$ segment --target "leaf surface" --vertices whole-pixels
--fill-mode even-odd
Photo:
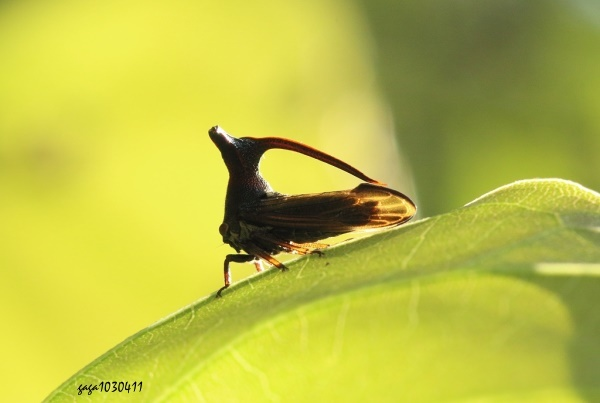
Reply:
[[[600,397],[596,380],[600,377],[600,195],[577,184],[560,180],[527,180],[508,185],[483,196],[461,209],[328,249],[323,257],[311,256],[288,263],[289,273],[270,270],[234,284],[219,300],[210,295],[130,337],[73,376],[48,397],[48,401],[69,401],[77,396],[79,385],[93,385],[103,381],[143,382],[142,392],[82,392],[91,400],[290,401],[452,401],[578,401]]]

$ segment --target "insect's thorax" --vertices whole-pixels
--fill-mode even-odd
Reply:
[[[258,166],[256,166],[256,171],[250,172],[245,171],[241,172],[230,172],[230,176],[227,190],[224,219],[219,229],[225,243],[227,243],[237,250],[243,249],[243,244],[250,239],[252,232],[258,229],[241,221],[239,217],[240,209],[274,193],[271,187],[258,171]]]
[[[231,246],[239,252],[248,242],[252,240],[253,236],[262,231],[269,231],[270,227],[261,227],[247,223],[243,221],[236,221],[233,226],[231,226],[224,222],[218,229],[223,237],[223,241]]]

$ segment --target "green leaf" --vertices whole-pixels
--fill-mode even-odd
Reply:
[[[600,195],[571,182],[559,180],[531,180],[514,183],[487,194],[458,210],[332,248],[322,257],[310,256],[290,263],[288,272],[269,270],[233,285],[220,300],[211,295],[139,332],[81,370],[48,397],[48,401],[69,401],[78,396],[78,385],[95,385],[102,381],[143,382],[142,392],[94,392],[87,397],[97,400],[206,401],[509,401],[577,401],[600,398],[597,381],[600,377]]]

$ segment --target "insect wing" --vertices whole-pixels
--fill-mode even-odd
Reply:
[[[365,230],[389,227],[401,224],[413,217],[416,211],[415,205],[408,197],[397,191],[381,186],[364,183],[352,190],[290,196],[276,196],[262,199],[257,203],[240,209],[240,219],[258,225],[293,230],[299,233],[312,231],[321,233],[331,236],[359,230]]]

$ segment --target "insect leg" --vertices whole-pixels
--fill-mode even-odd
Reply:
[[[311,242],[305,243],[298,243],[291,241],[286,241],[267,233],[261,233],[257,235],[260,239],[265,240],[276,245],[281,248],[282,251],[289,253],[301,254],[302,255],[314,253],[320,255],[324,252],[319,251],[319,249],[324,249],[330,246],[324,243]]]
[[[282,271],[287,271],[288,269],[284,264],[280,262],[267,252],[253,244],[251,245],[245,245],[244,250],[253,255],[264,260],[270,264],[278,268]]]
[[[216,297],[220,299],[222,291],[223,291],[230,286],[231,282],[231,275],[229,265],[232,262],[241,263],[248,262],[252,261],[256,259],[256,257],[252,255],[240,254],[230,254],[225,257],[224,263],[224,286],[217,291]]]
[[[294,247],[298,246],[306,249],[307,253],[314,254],[321,256],[325,253],[321,250],[329,247],[329,244],[310,242],[312,243],[307,243],[297,244],[290,242],[293,247]]]
[[[264,271],[264,267],[261,260],[258,258],[253,261],[255,262],[253,262],[258,273]]]

